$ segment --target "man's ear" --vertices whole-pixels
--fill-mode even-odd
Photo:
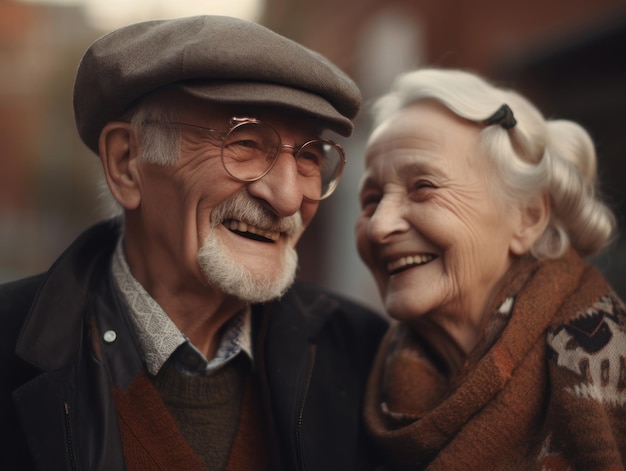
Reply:
[[[530,251],[537,240],[541,237],[550,221],[551,209],[549,195],[545,194],[533,201],[519,208],[520,214],[520,218],[518,222],[518,226],[511,241],[510,249],[513,254],[520,256]]]
[[[141,200],[141,188],[138,170],[138,155],[140,146],[138,145],[136,133],[131,125],[125,122],[110,122],[102,129],[99,140],[99,153],[102,161],[105,177],[111,192],[120,205],[128,210],[137,209]]]

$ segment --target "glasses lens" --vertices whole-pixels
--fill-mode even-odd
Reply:
[[[307,143],[299,150],[296,161],[301,178],[303,193],[308,199],[315,200],[320,200],[325,198],[331,194],[337,185],[343,169],[343,164],[344,160],[343,155],[338,146],[331,142],[320,140],[315,140]]]
[[[271,166],[276,155],[280,141],[280,137],[274,129],[262,123],[255,122],[253,123],[243,123],[236,126],[225,136],[222,148],[222,158],[225,169],[234,177],[242,181],[253,181],[265,174]]]
[[[271,168],[278,154],[281,143],[280,135],[272,126],[256,121],[237,124],[225,136],[222,146],[222,161],[227,172],[238,180],[251,182],[263,177]],[[319,140],[312,140],[303,145],[297,152],[296,161],[303,193],[306,198],[313,200],[322,200],[332,193],[337,185],[343,169],[344,159],[341,149],[335,144],[329,141]]]

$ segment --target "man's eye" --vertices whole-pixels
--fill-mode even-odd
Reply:
[[[321,154],[311,151],[307,151],[298,153],[298,158],[307,161],[311,165],[317,167],[321,167],[323,159],[323,157]]]
[[[229,144],[231,146],[241,147],[245,148],[254,149],[259,149],[262,145],[257,141],[249,139],[243,140],[245,139],[241,139],[241,140],[236,141]]]

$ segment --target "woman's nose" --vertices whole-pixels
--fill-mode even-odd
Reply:
[[[402,203],[395,198],[387,197],[382,197],[370,219],[368,227],[368,236],[373,242],[381,244],[387,242],[392,236],[409,230],[410,226],[404,216],[404,211]]]

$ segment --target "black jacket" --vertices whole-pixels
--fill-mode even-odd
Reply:
[[[111,390],[113,385],[124,390],[144,369],[134,332],[112,285],[110,259],[119,235],[119,226],[110,221],[93,227],[80,236],[45,274],[0,286],[0,444],[0,469],[4,471],[53,470],[120,471],[124,469],[122,446]],[[253,307],[254,337],[264,330],[264,341],[255,346],[277,456],[284,470],[373,470],[376,464],[362,425],[362,397],[370,364],[386,325],[382,318],[346,300],[313,287],[298,283],[279,301]],[[115,331],[116,338],[114,342],[94,341],[93,335],[101,336],[108,331]],[[266,331],[255,320],[264,317],[256,311],[268,310]],[[100,355],[93,354],[96,343],[103,349]]]

